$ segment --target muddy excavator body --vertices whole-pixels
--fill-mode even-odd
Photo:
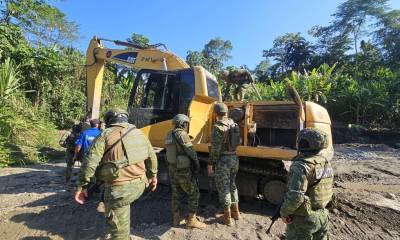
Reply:
[[[144,48],[118,41],[111,41],[118,45],[122,45],[129,48],[123,49],[108,49],[103,46],[101,39],[94,37],[89,45],[87,52],[87,109],[89,117],[94,118],[99,117],[102,82],[105,61],[124,65],[138,70],[128,101],[129,121],[134,124],[146,134],[157,151],[159,156],[160,173],[159,177],[161,181],[168,179],[164,158],[164,140],[168,132],[172,127],[172,118],[180,112],[190,117],[189,134],[197,151],[203,167],[199,180],[200,188],[205,189],[210,187],[206,172],[212,127],[215,121],[215,116],[213,112],[213,104],[217,101],[221,101],[220,89],[216,77],[200,66],[191,67],[183,60],[174,54],[151,46]],[[297,153],[296,138],[299,131],[306,127],[316,127],[326,132],[329,137],[329,147],[325,150],[333,155],[331,123],[327,110],[320,105],[310,102],[302,102],[294,88],[288,86],[289,94],[294,101],[267,101],[225,102],[229,110],[229,114],[238,124],[241,130],[242,144],[236,149],[240,160],[240,168],[237,181],[240,195],[249,197],[262,196],[271,203],[278,204],[283,197],[286,183],[286,176],[291,164],[291,160]]]

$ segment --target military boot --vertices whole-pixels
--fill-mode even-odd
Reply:
[[[219,218],[218,216],[218,220],[225,224],[225,225],[232,226],[231,217],[231,210],[228,206],[228,208],[224,209],[224,213]]]
[[[231,217],[236,220],[239,220],[240,218],[240,213],[238,203],[233,203],[231,206]]]
[[[196,228],[201,230],[206,228],[206,224],[202,222],[201,222],[197,219],[196,214],[190,213],[189,214],[187,221],[187,227],[190,228]]]
[[[176,227],[185,223],[185,221],[183,217],[181,216],[180,212],[175,212],[173,215],[173,226]]]

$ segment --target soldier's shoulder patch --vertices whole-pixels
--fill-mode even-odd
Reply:
[[[316,169],[315,172],[315,179],[317,179],[332,178],[334,176],[334,172],[332,167],[330,165],[329,167]]]

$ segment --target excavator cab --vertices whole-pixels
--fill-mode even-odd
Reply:
[[[128,105],[129,111],[131,116],[130,121],[138,127],[140,128],[168,120],[172,119],[176,114],[181,113],[187,114],[190,103],[195,94],[195,79],[193,69],[188,69],[172,71],[165,71],[149,70],[145,69],[138,72],[136,79],[132,88]]]

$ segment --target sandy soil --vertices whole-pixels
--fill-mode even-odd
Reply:
[[[104,234],[104,218],[98,206],[98,196],[89,201],[84,207],[72,203],[73,188],[65,186],[63,175],[65,164],[57,161],[46,164],[16,168],[0,169],[0,239],[100,239]],[[331,214],[330,239],[400,239],[400,151],[384,145],[352,145],[335,145],[336,154],[333,163],[336,170],[335,190],[337,194],[338,202],[337,208]],[[271,234],[267,235],[265,231],[269,224],[274,207],[259,199],[241,199],[241,208],[243,218],[230,227],[220,225],[215,221],[216,199],[209,196],[206,192],[202,192],[200,217],[209,225],[206,231],[192,230],[171,227],[172,216],[169,207],[170,191],[167,186],[160,185],[156,193],[146,194],[132,206],[132,232],[136,239],[220,239],[284,239],[285,226],[280,220],[275,224]]]

